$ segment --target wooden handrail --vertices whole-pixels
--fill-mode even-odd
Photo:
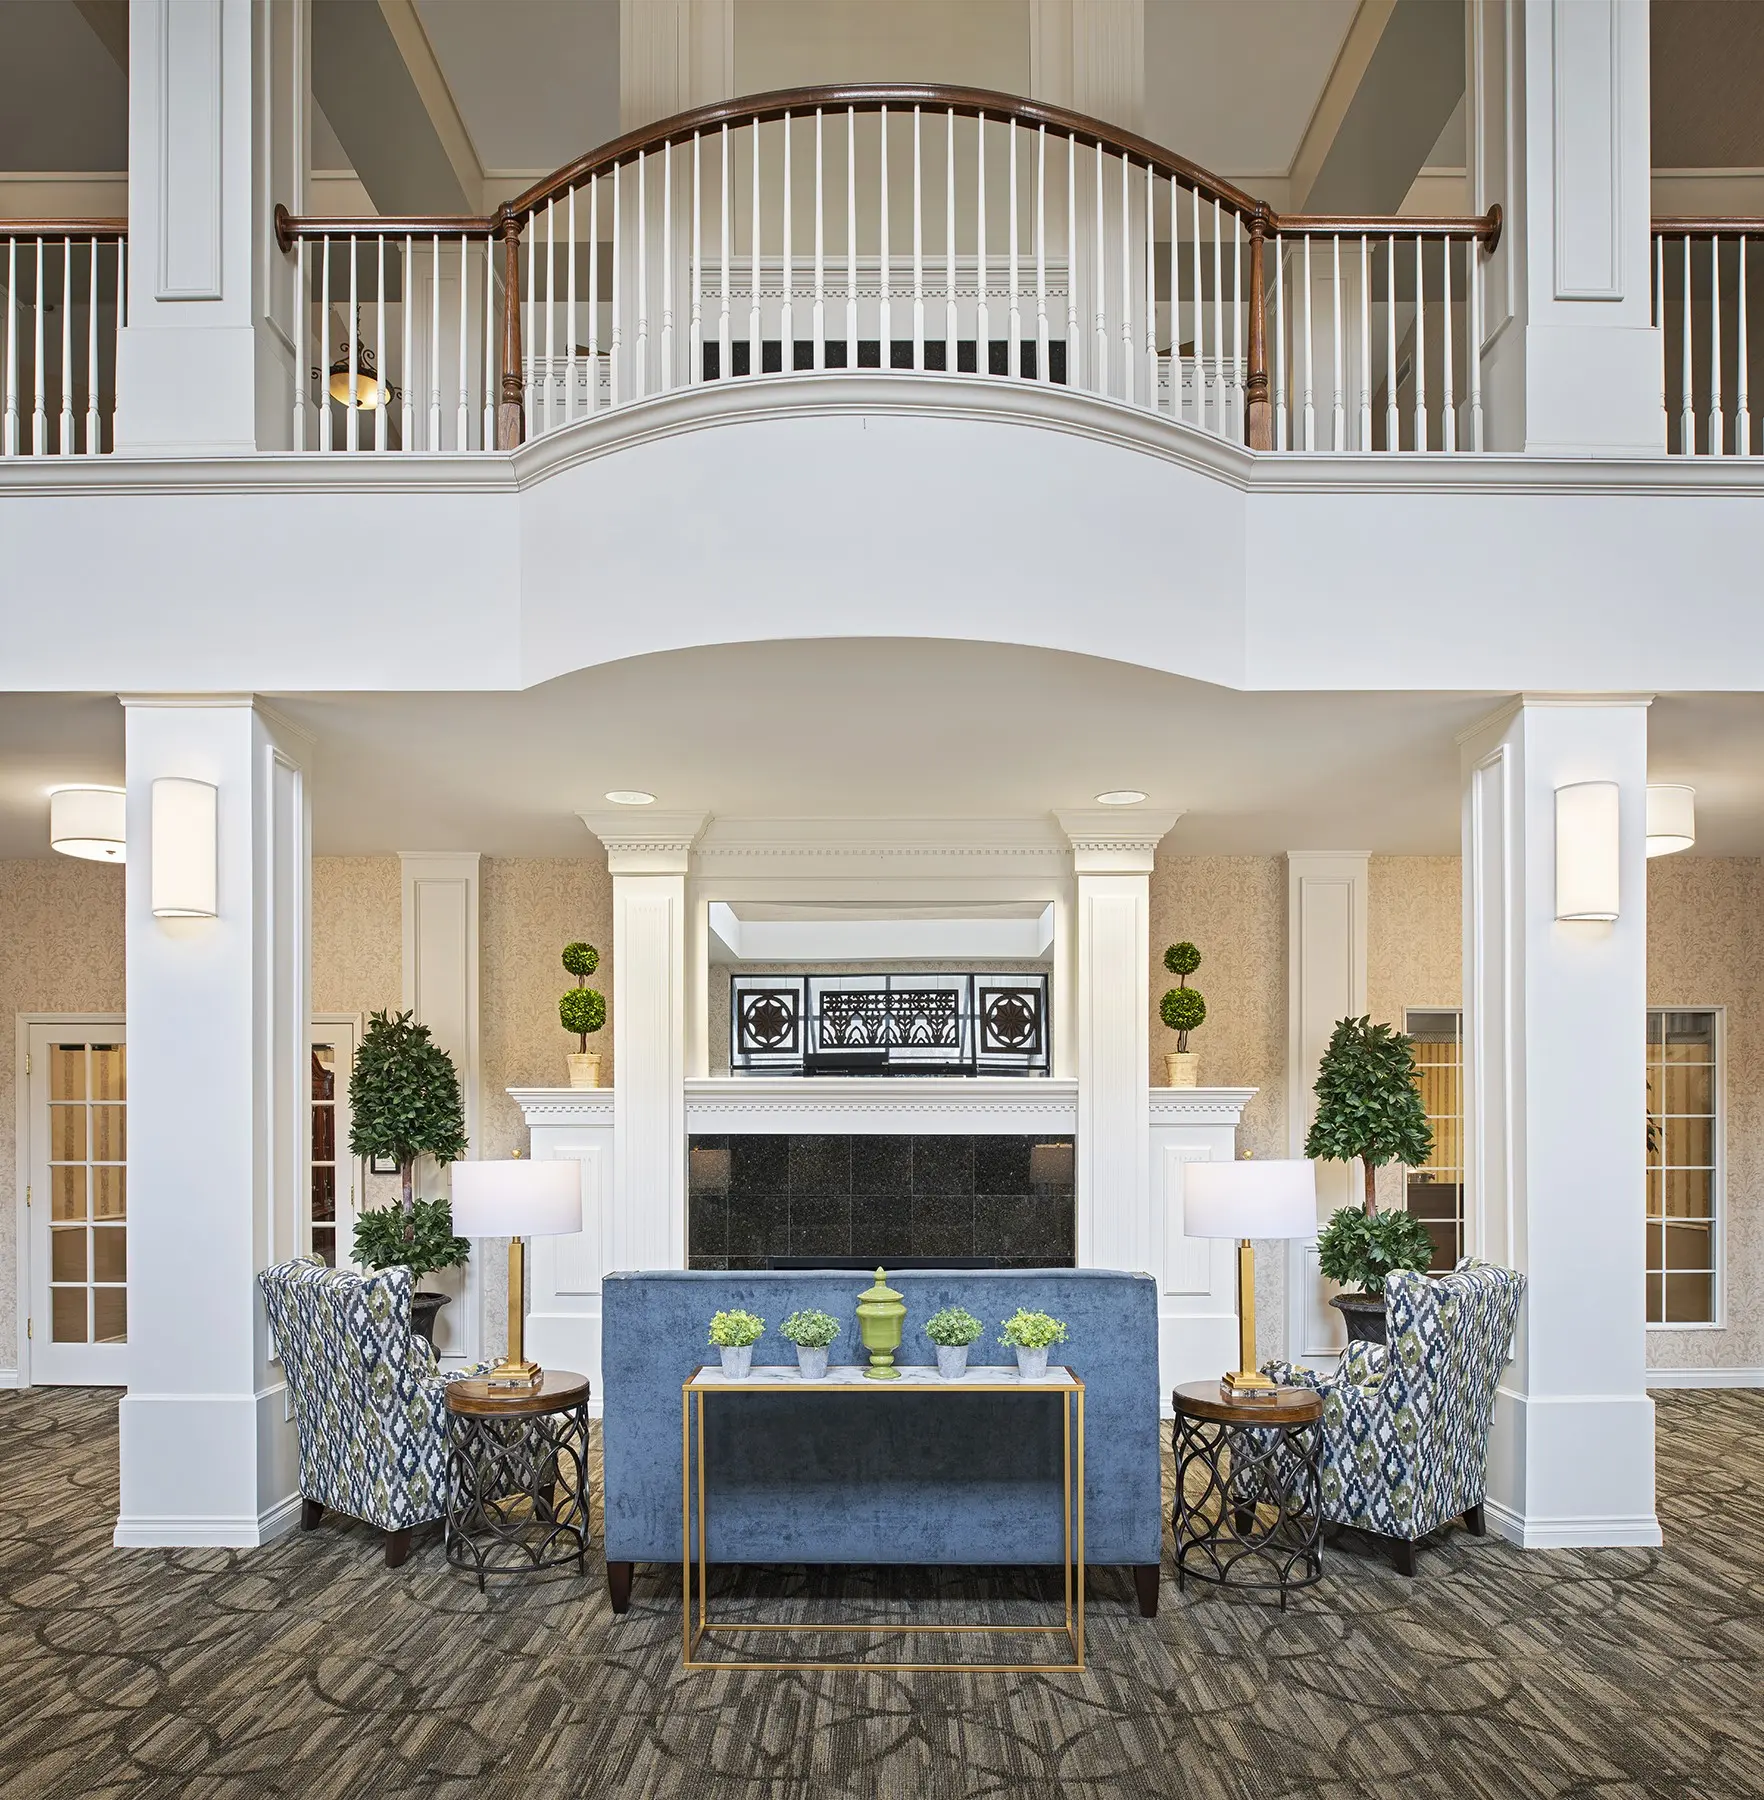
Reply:
[[[447,215],[374,215],[350,217],[294,216],[279,202],[274,209],[274,226],[279,247],[287,254],[298,239],[398,236],[429,237],[437,235],[486,239],[498,235],[501,228],[499,216]]]
[[[129,232],[127,219],[109,218],[85,218],[81,219],[0,219],[0,237],[32,238],[71,237],[107,239],[125,239]]]
[[[1764,238],[1764,218],[1731,216],[1654,218],[1651,222],[1651,234],[1656,235],[1704,237],[1723,235],[1756,235]]]
[[[1366,235],[1479,241],[1491,255],[1500,240],[1504,212],[1497,201],[1482,215],[1270,215],[1270,229],[1284,236]]]

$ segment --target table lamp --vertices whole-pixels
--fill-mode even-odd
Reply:
[[[493,1385],[536,1386],[543,1373],[540,1366],[524,1358],[524,1236],[569,1234],[582,1230],[580,1162],[573,1158],[539,1161],[516,1159],[504,1161],[461,1161],[452,1165],[451,1206],[454,1231],[465,1238],[508,1237],[508,1350],[504,1361],[484,1378]]]
[[[1314,1164],[1304,1160],[1191,1162],[1185,1169],[1185,1232],[1189,1237],[1238,1239],[1239,1368],[1222,1376],[1222,1386],[1233,1395],[1271,1394],[1276,1385],[1256,1367],[1253,1238],[1312,1238],[1318,1229]]]

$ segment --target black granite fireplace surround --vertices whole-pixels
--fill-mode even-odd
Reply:
[[[1075,1260],[1073,1138],[976,1135],[693,1135],[689,1151],[689,1266],[695,1269],[760,1269],[780,1259],[825,1257],[885,1263],[898,1258],[980,1260],[1006,1267],[1071,1267]]]

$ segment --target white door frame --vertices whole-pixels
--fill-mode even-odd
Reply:
[[[0,1371],[0,1387],[29,1388],[32,1384],[32,1319],[35,1248],[33,1237],[33,1207],[26,1201],[33,1184],[32,1076],[27,1073],[32,1027],[79,1029],[84,1035],[90,1027],[107,1026],[126,1028],[125,1015],[119,1012],[22,1012],[15,1015],[15,1206],[16,1354],[15,1372],[9,1380],[7,1371]]]
[[[347,1037],[348,1061],[340,1060],[335,1108],[338,1151],[336,1166],[340,1175],[348,1168],[348,1195],[338,1194],[335,1201],[338,1268],[354,1268],[351,1255],[355,1217],[366,1195],[364,1159],[347,1154],[348,1127],[352,1119],[347,1096],[348,1081],[364,1030],[363,1016],[358,1013],[314,1013],[309,1022],[308,1047],[321,1043],[340,1043]],[[308,1181],[300,1202],[300,1248],[303,1253],[311,1249],[311,1160],[308,1156]],[[312,1101],[308,1086],[306,1131],[310,1145]]]

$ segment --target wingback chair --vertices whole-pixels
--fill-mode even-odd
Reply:
[[[302,1529],[314,1529],[328,1507],[384,1530],[386,1567],[399,1567],[408,1555],[412,1529],[445,1512],[448,1441],[445,1387],[431,1345],[413,1331],[411,1320],[412,1273],[402,1266],[369,1275],[329,1268],[316,1258],[302,1257],[270,1267],[257,1276],[292,1398],[299,1443]]]
[[[1281,1362],[1266,1366],[1276,1381],[1315,1388],[1324,1395],[1322,1507],[1326,1521],[1363,1530],[1384,1540],[1399,1573],[1414,1575],[1416,1541],[1459,1516],[1475,1535],[1483,1534],[1488,1442],[1499,1375],[1508,1360],[1525,1278],[1513,1271],[1465,1257],[1453,1272],[1436,1280],[1408,1271],[1393,1272],[1386,1280],[1388,1346],[1351,1342],[1333,1377]]]

